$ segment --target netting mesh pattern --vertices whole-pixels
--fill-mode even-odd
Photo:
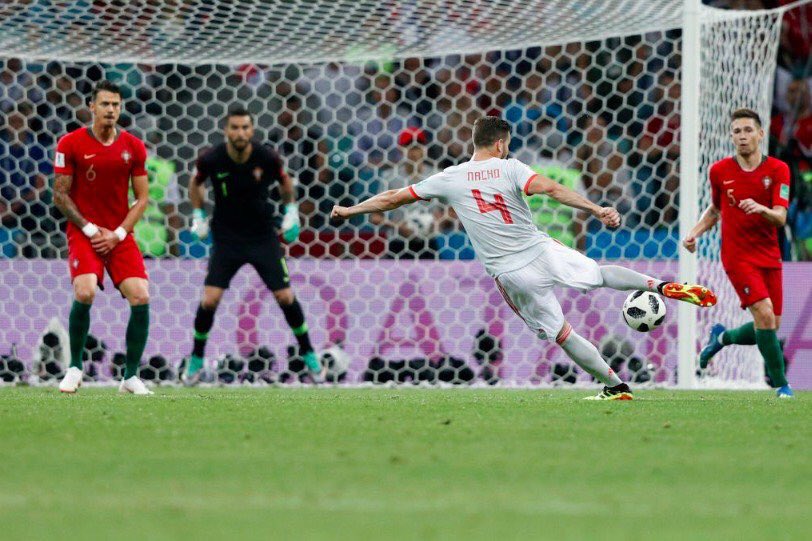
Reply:
[[[285,157],[290,174],[297,179],[304,228],[299,241],[287,247],[295,291],[303,300],[317,350],[330,352],[349,382],[400,380],[545,384],[587,380],[556,349],[539,342],[506,308],[478,263],[454,212],[435,204],[419,204],[385,215],[370,215],[337,228],[326,219],[333,204],[351,204],[380,191],[408,185],[469,157],[472,121],[484,114],[498,114],[513,124],[512,155],[599,204],[618,207],[625,222],[617,232],[605,231],[596,221],[541,197],[529,199],[535,222],[559,241],[599,260],[615,260],[666,280],[676,275],[678,251],[679,169],[680,32],[660,30],[577,42],[572,24],[538,24],[545,39],[559,39],[565,44],[495,50],[485,53],[399,58],[425,49],[390,48],[374,62],[294,63],[298,51],[312,61],[306,39],[280,64],[203,63],[210,59],[191,45],[216,51],[213,42],[186,40],[188,63],[100,63],[5,58],[0,76],[5,212],[0,233],[3,273],[4,320],[0,326],[0,345],[16,344],[17,355],[34,375],[58,372],[69,300],[63,221],[53,208],[48,183],[56,137],[91,121],[84,100],[93,81],[105,77],[121,83],[126,104],[121,124],[147,141],[151,204],[135,233],[143,251],[151,260],[153,328],[146,357],[156,378],[172,379],[191,348],[192,320],[210,247],[189,234],[186,188],[199,151],[221,140],[221,121],[229,105],[244,104],[255,115],[258,139],[276,147]],[[257,284],[253,269],[242,269],[219,312],[208,353],[212,378],[222,382],[291,380],[301,366],[288,346],[294,342],[271,298]],[[623,294],[600,290],[588,295],[561,292],[565,314],[582,335],[596,343],[617,368],[636,382],[676,382],[676,318],[648,335],[635,333],[620,322]],[[736,65],[752,76],[734,80],[720,75],[732,67],[719,64],[735,52],[719,33],[705,34],[708,67],[703,72],[703,103],[717,106],[703,105],[703,145],[703,168],[725,154],[727,101],[754,95],[761,113],[768,110],[763,83],[772,69],[767,41],[740,39],[736,52],[754,60]],[[92,317],[89,371],[101,378],[116,376],[128,310],[115,293],[99,294]],[[611,32],[657,5],[660,24],[671,26],[675,2],[618,3],[616,11],[604,10],[593,21],[616,20]],[[551,19],[577,16],[592,25],[584,10],[597,9],[599,2],[543,2],[535,7]],[[164,43],[154,57],[126,43],[110,41],[103,53],[113,60],[117,46],[144,60],[178,56]],[[37,46],[53,44],[47,25],[14,51],[47,54]],[[133,7],[152,2],[114,5],[119,35],[131,23]],[[775,21],[760,15],[749,22],[718,23],[725,29],[741,24],[760,32]],[[199,2],[160,3],[173,14],[201,9]],[[425,14],[438,2],[394,4]],[[104,18],[97,14],[75,23],[74,35]],[[14,22],[23,3],[13,2],[1,13]],[[727,283],[717,269],[703,275],[720,288]],[[81,46],[63,44],[59,57],[70,60]],[[513,9],[494,1],[481,9],[504,14]],[[730,320],[740,314],[733,304],[716,310]],[[7,52],[18,25],[0,41]],[[256,54],[250,41],[232,53]],[[712,268],[714,246],[706,244],[703,253]],[[305,3],[289,2],[286,17]],[[471,2],[442,3],[452,11]],[[263,49],[265,63],[279,59]],[[350,38],[362,51],[368,42]],[[506,43],[493,36],[490,48]],[[519,17],[506,31],[526,23]],[[313,14],[329,7],[317,2]],[[222,26],[223,44],[231,27]]]
[[[679,27],[681,16],[681,0],[624,0],[608,2],[600,0],[539,0],[517,1],[443,0],[240,0],[213,2],[206,0],[145,0],[98,2],[86,0],[59,2],[12,0],[0,7],[0,21],[5,32],[0,37],[0,55],[23,55],[28,58],[56,57],[68,60],[104,60],[114,62],[178,62],[187,64],[260,62],[265,63],[291,63],[353,59],[375,59],[390,55],[402,58],[450,53],[481,52],[484,46],[494,49],[517,48],[529,43],[558,43],[631,34]]]

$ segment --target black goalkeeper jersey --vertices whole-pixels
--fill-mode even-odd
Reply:
[[[214,191],[214,199],[215,203],[211,226],[214,239],[223,239],[233,240],[264,238],[277,235],[274,225],[275,206],[270,202],[269,193],[274,184],[286,178],[282,160],[278,153],[268,146],[252,141],[252,152],[246,163],[237,164],[228,156],[226,143],[219,144],[201,155],[197,163],[196,177],[198,182],[211,181]]]

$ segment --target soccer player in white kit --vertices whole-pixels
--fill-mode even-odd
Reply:
[[[573,361],[605,385],[601,393],[588,399],[607,400],[631,400],[633,396],[630,389],[606,363],[594,345],[576,333],[565,319],[561,307],[554,294],[553,287],[564,286],[586,291],[601,287],[617,289],[650,291],[705,307],[715,305],[716,297],[708,288],[698,285],[685,285],[659,280],[620,266],[599,266],[597,262],[563,245],[537,229],[522,194],[545,194],[565,205],[589,212],[609,228],[620,226],[620,216],[614,208],[597,206],[582,196],[550,179],[536,173],[517,159],[506,159],[510,140],[510,124],[496,117],[483,117],[476,121],[473,129],[474,155],[470,161],[447,169],[411,186],[381,193],[351,207],[334,206],[330,218],[343,219],[366,213],[388,211],[414,202],[435,199],[452,206],[464,226],[478,257],[493,278],[506,301],[540,339],[556,341]]]

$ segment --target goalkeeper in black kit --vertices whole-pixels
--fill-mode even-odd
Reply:
[[[193,211],[192,231],[201,239],[209,234],[209,223],[203,209],[206,181],[210,179],[214,192],[214,209],[211,224],[213,247],[204,284],[203,295],[194,320],[194,347],[182,378],[188,386],[198,382],[204,363],[205,347],[218,305],[231,280],[244,264],[252,265],[277,301],[298,342],[300,352],[314,382],[319,383],[324,380],[324,371],[311,343],[303,311],[290,286],[289,273],[273,221],[273,206],[269,200],[271,184],[278,182],[285,210],[282,225],[282,236],[287,243],[298,239],[300,224],[293,183],[285,172],[281,157],[272,149],[253,140],[254,130],[253,118],[246,109],[231,109],[226,117],[225,142],[213,147],[200,157],[189,190]]]

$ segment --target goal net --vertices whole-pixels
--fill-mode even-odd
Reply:
[[[676,279],[684,252],[679,249],[680,199],[693,198],[702,209],[709,201],[705,179],[709,164],[728,154],[727,117],[732,107],[748,105],[768,118],[781,12],[725,12],[702,7],[700,134],[680,134],[683,2],[675,0],[381,1],[138,1],[128,2],[6,2],[0,9],[0,109],[4,127],[0,285],[0,347],[10,351],[0,366],[3,379],[54,380],[64,366],[67,316],[71,298],[62,219],[52,206],[49,185],[55,139],[91,120],[84,102],[94,81],[105,77],[122,84],[125,104],[121,125],[148,142],[151,204],[136,232],[150,275],[152,324],[141,376],[157,381],[173,381],[192,344],[192,322],[201,291],[210,246],[189,234],[188,181],[199,151],[222,140],[221,123],[228,106],[242,104],[254,114],[258,139],[279,149],[296,181],[304,228],[299,240],[286,248],[292,285],[305,310],[313,339],[338,382],[564,385],[592,382],[555,346],[537,339],[512,312],[478,262],[457,217],[434,202],[336,225],[327,220],[332,204],[351,204],[385,189],[402,187],[469,158],[473,120],[485,114],[500,115],[513,125],[512,154],[540,172],[623,214],[623,227],[609,232],[593,219],[537,195],[528,201],[538,226],[559,241],[601,261],[622,264],[664,279]],[[301,382],[303,367],[279,308],[249,266],[236,276],[219,309],[207,351],[208,382]],[[563,290],[558,293],[566,316],[578,332],[596,344],[618,373],[637,384],[677,385],[678,327],[674,302],[663,327],[646,334],[631,331],[620,317],[624,293],[601,290],[586,294]],[[95,297],[86,365],[88,376],[105,382],[119,374],[129,310],[111,287]],[[714,320],[733,326],[744,319],[718,261],[717,231],[700,244],[698,277],[720,292],[720,306],[696,313],[690,324],[702,338]],[[725,351],[710,373],[714,385],[760,384],[764,375],[757,358]],[[700,167],[696,191],[680,191],[680,137],[700,137]]]

